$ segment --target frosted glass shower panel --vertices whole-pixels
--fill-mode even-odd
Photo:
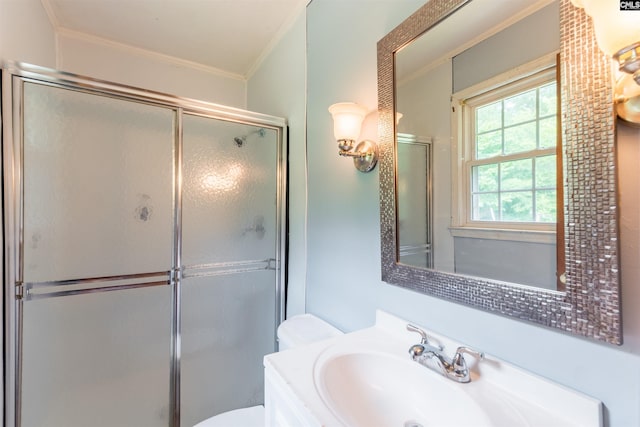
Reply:
[[[33,83],[25,83],[24,88],[24,281],[36,282],[102,276],[115,276],[143,272],[157,272],[170,270],[172,263],[174,142],[175,138],[175,111],[171,109]]]
[[[399,263],[428,268],[433,268],[432,220],[433,202],[431,183],[432,172],[432,148],[430,143],[416,141],[398,136],[397,152],[398,174],[397,173],[398,211]]]
[[[186,114],[183,121],[183,264],[187,266],[243,260],[261,260],[275,257],[277,225],[277,191],[278,135],[275,130]]]
[[[275,330],[276,312],[275,295],[276,271],[263,270],[234,275],[188,278],[183,281],[183,291],[181,381],[181,426],[191,426],[211,416],[230,410],[263,403],[263,356],[275,350]]]
[[[109,427],[120,426],[153,427],[169,425],[169,394],[171,289],[167,285],[153,288],[117,291],[28,301],[24,307],[22,427]]]

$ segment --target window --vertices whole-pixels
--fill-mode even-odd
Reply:
[[[557,121],[557,92],[555,64],[536,72],[519,70],[520,75],[509,75],[506,83],[497,78],[454,95],[454,115],[458,124],[457,187],[458,218],[454,220],[453,226],[541,231],[555,231],[557,209],[556,177]]]

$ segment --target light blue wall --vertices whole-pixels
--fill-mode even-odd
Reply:
[[[56,45],[54,31],[39,0],[0,0],[0,61],[13,60],[35,64],[47,67],[55,67],[56,61]]]
[[[560,42],[559,17],[559,2],[556,1],[508,27],[487,39],[480,42],[453,58],[453,93],[457,92],[529,62],[559,50]],[[518,39],[518,44],[512,41]]]
[[[638,185],[634,183],[640,179],[636,168],[621,171],[622,238],[622,256],[625,345],[618,347],[594,342],[422,295],[383,283],[380,279],[379,245],[378,169],[366,175],[357,172],[349,160],[338,157],[333,140],[331,119],[326,109],[330,104],[340,101],[358,102],[374,110],[377,104],[376,42],[422,4],[418,1],[315,0],[307,7],[307,92],[307,139],[309,158],[308,198],[307,310],[348,331],[372,325],[376,308],[383,309],[465,342],[521,367],[602,400],[605,404],[607,425],[613,427],[640,426],[640,317],[635,312],[640,304],[640,273],[637,266],[639,234],[637,218]],[[637,164],[640,154],[637,147],[640,137],[635,130],[626,129],[619,142],[622,151]],[[365,124],[365,137],[372,138],[376,135],[375,118],[370,117]]]
[[[369,326],[374,322],[375,308],[379,306],[380,292],[384,286],[380,281],[379,203],[378,198],[378,168],[367,174],[359,173],[348,158],[340,158],[332,130],[332,120],[327,108],[334,103],[344,101],[357,102],[373,111],[377,110],[377,41],[420,6],[421,1],[397,1],[315,0],[307,7],[307,130],[307,142],[309,157],[309,189],[307,288],[307,310],[327,320],[346,331]],[[377,116],[374,112],[365,119],[362,139],[377,139]]]
[[[306,240],[306,207],[307,192],[305,128],[306,78],[305,56],[306,48],[306,27],[304,9],[290,29],[247,82],[247,109],[287,118],[289,130],[288,194],[289,200],[289,249],[288,254],[289,262],[288,275],[289,287],[287,305],[287,316],[305,313]]]

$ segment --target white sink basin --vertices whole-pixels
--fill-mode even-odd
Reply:
[[[602,404],[596,400],[522,370],[488,354],[481,362],[465,354],[467,363],[471,370],[471,383],[458,383],[412,360],[407,350],[421,338],[406,329],[406,320],[378,311],[375,326],[309,345],[272,354],[265,357],[265,403],[267,427],[429,427],[433,426],[458,427],[599,427],[603,427]],[[426,334],[443,347],[446,358],[451,358],[461,343],[426,329]]]
[[[464,389],[472,384],[459,384],[442,376],[407,358],[403,359],[382,353],[364,352],[333,355],[326,357],[316,365],[315,375],[318,392],[325,403],[345,425],[354,426],[384,427],[391,426],[419,427],[438,426],[469,426],[480,427],[492,425],[488,416],[478,403]]]

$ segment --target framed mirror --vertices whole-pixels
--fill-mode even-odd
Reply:
[[[567,0],[522,1],[502,2],[499,9],[485,0],[431,0],[378,42],[378,71],[382,280],[411,290],[578,335],[615,344],[622,344],[620,305],[615,144],[615,128],[609,60],[597,49],[590,19]],[[529,114],[513,113],[520,102]],[[550,22],[559,28],[544,29]]]

